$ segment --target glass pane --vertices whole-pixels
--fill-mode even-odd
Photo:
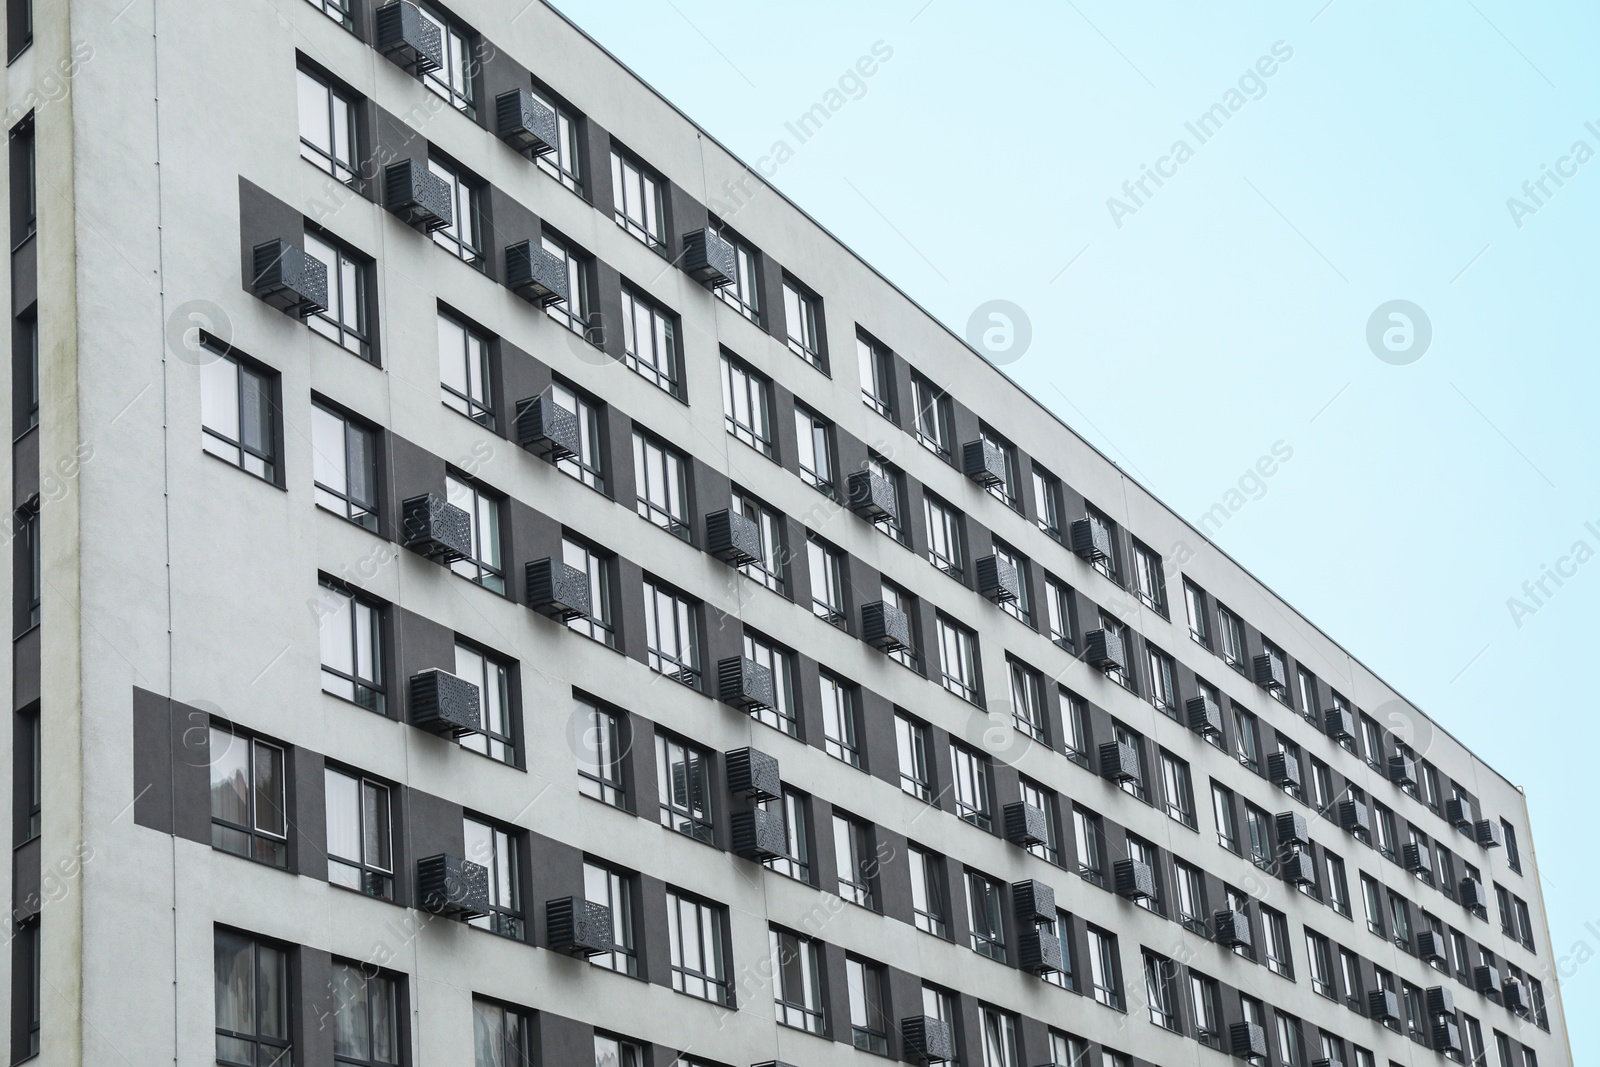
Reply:
[[[231,440],[237,441],[239,436],[238,367],[232,360],[217,358],[201,366],[201,404],[203,425]]]
[[[300,70],[298,77],[299,127],[301,138],[318,147],[326,148],[331,144],[329,122],[328,95],[327,87],[305,72]]]
[[[337,1007],[335,1018],[335,1054],[365,1060],[371,1057],[370,1020],[366,982],[358,968],[350,965],[336,965],[334,972],[335,1000]]]
[[[320,629],[322,665],[346,674],[354,674],[353,651],[351,642],[353,599],[335,590],[323,585],[320,589],[322,619]]]
[[[363,782],[365,853],[364,858],[368,866],[384,871],[390,871],[390,826],[389,790],[385,787],[371,782]]]
[[[345,423],[342,418],[320,407],[314,407],[312,420],[313,473],[315,482],[343,495],[347,489],[345,445],[346,441]]]
[[[213,728],[210,732],[211,794],[212,816],[240,826],[249,826],[248,790],[248,768],[247,764],[249,743],[224,731]]]
[[[285,954],[268,946],[262,945],[257,948],[259,960],[258,1003],[261,1036],[286,1040],[288,1035],[287,970]]]
[[[358,780],[352,777],[329,769],[326,773],[325,798],[327,814],[327,849],[330,856],[356,862],[361,860],[361,819]]]
[[[215,1012],[217,1029],[249,1034],[254,1032],[254,972],[252,944],[248,939],[228,932],[218,931],[215,938],[214,950],[215,962]]]
[[[286,827],[285,815],[282,806],[283,788],[283,753],[275,747],[257,742],[253,744],[254,756],[256,803],[255,824],[257,829],[279,836],[284,836]]]

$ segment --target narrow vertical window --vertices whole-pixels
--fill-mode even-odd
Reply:
[[[312,432],[313,472],[316,503],[321,507],[372,531],[378,528],[377,486],[378,482],[376,433],[341,413],[314,403],[312,413]]]
[[[203,429],[202,442],[205,451],[269,482],[276,478],[276,437],[277,415],[275,399],[276,376],[262,368],[246,364],[233,357],[209,352],[210,360],[201,367],[201,412]]]
[[[394,873],[391,828],[391,799],[389,786],[327,767],[325,777],[329,882],[385,900],[392,898]]]
[[[285,799],[284,754],[281,748],[256,739],[239,736],[213,726],[208,737],[211,786],[212,841],[215,848],[279,867],[287,866],[287,826]]]
[[[294,996],[288,985],[287,956],[281,949],[243,934],[218,928],[214,933],[216,1059],[219,1064],[241,1067],[286,1067],[293,1062],[289,1028],[289,1006]]]
[[[487,339],[455,318],[441,314],[438,318],[438,335],[442,403],[490,429],[495,429],[494,400],[491,361],[491,345]]]

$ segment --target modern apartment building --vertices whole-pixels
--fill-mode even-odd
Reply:
[[[1524,796],[998,372],[553,10],[534,0],[10,0],[7,5],[13,526],[12,918],[0,981],[11,1008],[12,1063],[710,1067],[943,1062],[973,1067],[1213,1065],[1571,1064]],[[860,76],[893,53],[864,48]]]

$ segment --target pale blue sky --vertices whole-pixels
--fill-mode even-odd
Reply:
[[[1600,67],[1592,58],[1600,14],[1592,5],[1475,0],[1394,5],[1361,0],[1128,5],[1099,0],[994,4],[960,0],[737,5],[700,0],[556,0],[559,8],[737,154],[754,163],[878,41],[894,54],[772,180],[780,189],[958,333],[982,301],[1013,300],[1032,319],[1032,348],[1007,370],[1044,402],[1186,518],[1196,522],[1279,439],[1294,455],[1214,536],[1223,548],[1528,793],[1557,959],[1600,955],[1600,868],[1592,802],[1598,702],[1581,677],[1596,661],[1600,560],[1585,563],[1531,614],[1514,620],[1506,602],[1581,541],[1600,552],[1600,464],[1596,451],[1595,235],[1600,229],[1600,160],[1560,162],[1580,139],[1600,152]],[[1414,301],[1432,321],[1432,346],[1407,366],[1379,361],[1365,342],[1372,311],[1393,298]],[[1600,964],[1566,962],[1561,986],[1577,1063],[1600,1058]],[[1186,129],[1277,45],[1293,52],[1205,144]],[[1194,153],[1132,213],[1115,220],[1106,203],[1184,138]],[[1519,222],[1506,203],[1548,166],[1571,174]]]

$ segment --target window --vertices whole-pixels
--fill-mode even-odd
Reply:
[[[1344,861],[1330,851],[1324,850],[1325,865],[1327,873],[1328,901],[1335,911],[1347,918],[1351,918],[1351,905]]]
[[[1058,1031],[1050,1030],[1049,1037],[1051,1056],[1049,1067],[1090,1067],[1088,1057],[1088,1046],[1084,1039]]]
[[[846,974],[853,1045],[857,1048],[881,1055],[888,1054],[888,1021],[885,1004],[884,972],[881,966],[852,957],[846,957]]]
[[[1346,1005],[1354,1011],[1365,1012],[1365,1003],[1360,961],[1355,954],[1341,947],[1339,951],[1341,973]]]
[[[1517,873],[1521,874],[1521,862],[1516,840],[1515,829],[1509,821],[1501,819],[1503,845],[1507,862],[1510,868]]]
[[[843,899],[869,909],[877,908],[873,884],[876,861],[870,841],[870,830],[868,826],[836,810],[833,819],[833,827],[839,895]]]
[[[635,1043],[606,1035],[597,1032],[594,1037],[595,1067],[645,1067],[645,1055],[643,1047]]]
[[[506,763],[516,763],[516,743],[512,724],[510,666],[492,655],[458,643],[455,650],[456,656],[455,674],[477,686],[479,694],[480,730],[460,739],[461,746]]]
[[[1271,820],[1267,813],[1253,804],[1246,802],[1247,827],[1249,832],[1252,860],[1259,868],[1270,869],[1273,865],[1270,831]]]
[[[731,499],[731,510],[754,523],[758,530],[760,542],[760,557],[739,567],[740,573],[782,596],[788,595],[784,571],[787,554],[784,550],[784,520],[776,512],[749,495],[736,490]]]
[[[1017,455],[1014,446],[985,426],[981,431],[980,438],[987,444],[998,450],[1002,456],[1004,468],[1004,479],[998,484],[988,486],[986,490],[991,496],[1015,510],[1021,511],[1020,491],[1020,480],[1017,468]]]
[[[843,590],[843,554],[808,534],[807,551],[813,613],[833,625],[843,628],[848,623]]]
[[[770,943],[774,981],[776,1021],[780,1024],[820,1035],[823,1031],[824,1013],[821,986],[821,970],[816,942],[791,932],[770,929]]]
[[[630,876],[593,862],[585,861],[584,866],[585,900],[610,909],[612,943],[607,951],[588,957],[591,964],[632,976],[637,976],[638,965],[633,922],[633,902],[634,882]]]
[[[952,794],[958,816],[986,831],[990,830],[992,823],[990,806],[989,767],[987,759],[953,741],[950,746],[952,765]]]
[[[876,475],[887,483],[892,493],[894,504],[890,514],[874,523],[880,530],[902,544],[909,544],[909,540],[902,518],[907,514],[904,482],[900,471],[881,457],[869,452],[868,458],[863,469]]]
[[[1104,880],[1104,834],[1102,821],[1099,816],[1074,803],[1073,810],[1074,833],[1077,856],[1077,871],[1080,876],[1097,885],[1102,885]]]
[[[795,737],[799,736],[798,716],[794,691],[794,666],[792,654],[746,631],[743,638],[744,656],[771,671],[773,679],[774,701],[770,708],[760,708],[751,712],[753,718]]]
[[[975,703],[978,699],[978,688],[976,646],[976,634],[940,613],[937,620],[942,681],[945,688],[965,700]]]
[[[1397,854],[1397,829],[1393,811],[1381,804],[1374,802],[1373,810],[1377,852],[1388,859],[1395,859]]]
[[[634,464],[638,515],[685,540],[689,540],[687,463],[680,453],[635,431],[633,435]]]
[[[1213,781],[1212,785],[1213,813],[1217,828],[1218,840],[1223,847],[1236,854],[1240,853],[1233,792]]]
[[[1386,936],[1378,884],[1373,878],[1363,873],[1360,877],[1363,896],[1364,914],[1369,931],[1381,937]]]
[[[455,573],[496,593],[505,593],[505,577],[502,570],[500,524],[501,501],[472,483],[451,475],[446,476],[447,501],[469,515],[472,551],[471,557],[453,562],[450,567]]]
[[[701,675],[699,656],[699,605],[647,578],[643,584],[647,646],[647,662],[651,669],[692,688],[700,689]]]
[[[666,895],[673,988],[678,992],[720,1004],[729,1004],[731,990],[728,978],[723,941],[724,909],[668,889]]]
[[[308,231],[304,236],[304,251],[324,264],[327,270],[328,292],[328,308],[307,318],[309,328],[364,359],[372,360],[367,289],[371,265],[326,238]]]
[[[1464,1061],[1472,1067],[1488,1067],[1487,1055],[1480,1023],[1477,1019],[1463,1013],[1463,1043]]]
[[[1122,1007],[1122,999],[1116,935],[1092,926],[1086,926],[1086,931],[1090,961],[1093,996],[1097,1002],[1120,1011]]]
[[[255,365],[249,365],[236,358],[208,351],[209,361],[201,365],[201,389],[202,445],[206,452],[269,482],[276,482],[277,428],[277,374]]]
[[[821,299],[786,275],[783,282],[783,294],[787,340],[789,348],[819,370],[826,371],[821,315]]]
[[[713,839],[710,777],[711,755],[699,747],[657,732],[656,743],[660,818],[662,825],[699,841],[710,843]]]
[[[1325,937],[1307,929],[1306,936],[1308,967],[1312,989],[1319,994],[1330,999],[1336,999],[1334,981],[1331,943]]]
[[[1423,1003],[1423,991],[1418,987],[1408,982],[1401,982],[1401,991],[1406,1034],[1415,1043],[1425,1045],[1429,1042],[1428,1026]]]
[[[575,415],[578,421],[580,445],[578,455],[559,458],[555,464],[558,469],[602,493],[606,492],[603,462],[603,446],[598,406],[559,383],[553,383],[548,394],[553,402]]]
[[[968,870],[967,884],[970,913],[971,945],[974,951],[1002,963],[1008,962],[1003,923],[1003,888],[1000,883],[978,872]]]
[[[313,403],[312,430],[313,471],[316,501],[319,506],[373,531],[378,529],[377,506],[377,488],[378,482],[376,433],[342,414]]]
[[[1149,868],[1151,872],[1154,889],[1152,896],[1140,898],[1135,902],[1137,906],[1158,914],[1165,914],[1166,910],[1161,891],[1161,868],[1158,854],[1154,847],[1130,833],[1126,842],[1128,858]]]
[[[942,390],[920,375],[913,373],[912,379],[915,426],[917,439],[926,449],[943,458],[949,459],[952,454],[953,431],[952,426],[952,406],[949,396]]]
[[[618,808],[626,808],[627,793],[624,781],[623,756],[627,748],[621,717],[579,698],[574,715],[579,732],[575,747],[580,792]]]
[[[1072,651],[1074,645],[1074,637],[1071,619],[1071,593],[1067,587],[1053,578],[1047,578],[1045,582],[1046,604],[1046,620],[1050,639],[1059,646]]]
[[[903,791],[926,802],[933,802],[933,789],[927,752],[928,748],[928,734],[926,726],[912,719],[903,712],[897,712],[895,716],[896,735],[901,787]]]
[[[35,307],[15,317],[15,329],[21,332],[21,339],[14,341],[15,349],[23,354],[21,367],[14,365],[14,372],[18,379],[14,386],[14,400],[19,399],[25,400],[27,407],[24,419],[13,421],[22,423],[20,430],[14,431],[14,438],[20,436],[22,432],[39,424],[40,386],[39,351],[39,331]]]
[[[887,418],[893,418],[893,355],[889,350],[859,334],[856,341],[863,403]]]
[[[440,313],[438,319],[441,395],[444,404],[490,429],[495,428],[491,357],[491,345],[486,338],[456,319]]]
[[[312,6],[320,10],[330,18],[344,26],[347,30],[352,28],[350,6],[353,0],[309,0]]]
[[[1218,604],[1217,611],[1221,642],[1221,653],[1225,661],[1241,671],[1244,669],[1244,640],[1242,623],[1239,617],[1226,608]]]
[[[388,786],[357,774],[346,773],[329,767],[325,769],[325,793],[329,882],[386,900],[392,898],[394,872],[391,833],[391,794]]]
[[[826,672],[820,672],[820,692],[826,749],[829,754],[859,768],[861,756],[857,738],[856,698],[852,687]]]
[[[11,242],[13,249],[37,232],[37,214],[38,204],[36,130],[34,116],[31,112],[13,126],[10,133],[11,215]],[[9,34],[14,35],[8,49],[13,59],[19,52],[15,31],[22,29],[14,24],[19,12],[26,14],[27,36],[31,42],[32,1],[27,0],[25,9],[20,6],[23,0],[8,0]]]
[[[1054,539],[1060,541],[1062,536],[1060,518],[1062,512],[1061,499],[1061,487],[1058,479],[1036,466],[1032,471],[1032,482],[1037,526]]]
[[[1160,1027],[1177,1032],[1183,1032],[1178,1011],[1178,967],[1172,960],[1145,950],[1143,958],[1148,1004],[1151,1021]]]
[[[941,938],[948,938],[947,914],[943,875],[943,859],[911,845],[908,849],[914,919],[917,928]]]
[[[1161,557],[1145,545],[1135,541],[1133,547],[1136,594],[1143,603],[1164,616],[1167,612],[1165,589],[1165,577]]]
[[[519,940],[524,936],[524,919],[520,889],[519,841],[516,832],[468,816],[463,821],[466,859],[483,867],[488,871],[489,895],[489,914],[469,919],[471,925]]]
[[[591,312],[590,275],[591,265],[587,257],[582,256],[567,244],[546,235],[541,238],[542,249],[563,263],[568,285],[568,298],[556,300],[545,307],[546,313],[555,321],[577,335],[591,341],[589,330]],[[547,157],[541,156],[538,161],[542,164]]]
[[[1360,718],[1360,728],[1366,762],[1375,769],[1385,772],[1383,733],[1377,722],[1363,714]]]
[[[1055,921],[1045,923],[1042,928],[1060,943],[1062,963],[1060,969],[1040,976],[1043,980],[1064,989],[1076,992],[1080,991],[1077,981],[1071,932],[1071,918],[1065,911],[1057,911]]]
[[[1534,948],[1533,932],[1528,904],[1522,899],[1517,896],[1514,901],[1516,915],[1517,939],[1532,952]]]
[[[1127,627],[1114,616],[1103,610],[1099,613],[1100,619],[1100,627],[1116,637],[1124,649],[1131,649]],[[1106,677],[1115,684],[1131,692],[1137,692],[1135,673],[1132,669],[1126,671],[1119,667],[1106,670]]]
[[[984,1067],[1017,1067],[1018,1060],[1015,1017],[999,1010],[985,1006],[980,1008],[980,1025],[983,1045]]]
[[[336,962],[333,969],[335,1011],[334,1030],[334,1063],[361,1067],[397,1067],[400,1061],[398,988],[394,979],[373,972],[368,964]]]
[[[1159,711],[1176,720],[1179,716],[1176,692],[1174,660],[1165,653],[1147,643],[1146,647],[1150,684],[1149,699]]]
[[[676,319],[625,284],[622,291],[624,338],[624,362],[644,378],[671,395],[681,396],[682,387],[676,343]]]
[[[537,1042],[531,1017],[524,1012],[475,996],[472,1001],[474,1029],[474,1067],[532,1067]]]
[[[928,543],[928,559],[935,567],[959,581],[963,578],[963,567],[965,556],[963,549],[962,520],[959,512],[935,498],[932,494],[925,493],[924,498]]]
[[[211,792],[212,842],[215,848],[279,867],[287,867],[287,824],[285,798],[284,753],[280,747],[211,726],[209,756]],[[38,718],[28,720],[37,733]],[[37,793],[39,779],[35,778],[33,792]],[[37,759],[36,740],[33,748]]]
[[[1280,1011],[1275,1011],[1277,1026],[1278,1042],[1281,1060],[1284,1067],[1306,1067],[1306,1052],[1299,1020]]]
[[[735,259],[735,272],[732,284],[718,287],[715,292],[719,298],[749,321],[759,326],[761,322],[760,282],[758,269],[759,255],[754,249],[731,233],[719,227],[721,236],[732,245]]]
[[[430,172],[445,184],[453,208],[449,224],[432,231],[433,241],[452,255],[481,270],[487,267],[483,247],[484,226],[482,203],[481,185],[454,166],[430,159],[428,165]]]
[[[1259,732],[1258,724],[1254,715],[1236,706],[1234,710],[1235,740],[1235,754],[1241,764],[1254,771],[1261,771]]]
[[[1296,678],[1301,714],[1309,721],[1320,728],[1321,723],[1315,678],[1302,667],[1297,667]]]
[[[1173,863],[1177,893],[1178,919],[1185,928],[1202,936],[1207,936],[1207,923],[1208,915],[1203,875],[1196,867],[1175,858]]]
[[[445,62],[438,70],[430,71],[424,76],[424,84],[454,107],[470,116],[475,116],[475,76],[479,63],[469,31],[424,6],[420,11],[423,18],[438,28],[442,42]]]
[[[1549,1031],[1549,1025],[1547,1009],[1542,983],[1531,975],[1527,978],[1530,995],[1530,1006],[1535,1023],[1542,1029]]]
[[[613,558],[602,555],[583,543],[564,537],[562,543],[562,562],[586,575],[589,592],[589,613],[567,620],[569,628],[611,647],[615,647],[616,635],[612,617],[612,590],[615,579],[615,562]]]
[[[1301,750],[1297,744],[1287,741],[1281,733],[1278,736],[1277,748],[1279,752],[1290,758],[1291,764],[1297,768],[1305,765]],[[1283,792],[1299,801],[1303,799],[1303,787],[1287,781],[1282,787]]]
[[[301,68],[298,73],[299,131],[302,157],[343,184],[354,185],[356,181],[357,153],[356,102],[325,78]]]
[[[216,1059],[219,1064],[252,1067],[291,1063],[289,1005],[295,996],[289,986],[287,957],[284,950],[247,935],[219,928],[214,932]],[[32,1031],[31,1052],[38,1052],[38,1032]],[[33,1015],[35,1027],[38,1020],[36,1000]],[[31,961],[37,970],[38,962],[36,950]],[[38,931],[37,920],[28,929]]]
[[[1201,589],[1193,583],[1185,579],[1183,583],[1184,597],[1188,627],[1192,639],[1206,648],[1211,648],[1211,639],[1209,622],[1205,609],[1205,595]]]
[[[1087,725],[1087,708],[1082,698],[1063,688],[1058,687],[1063,717],[1064,746],[1068,758],[1081,765],[1087,766],[1089,761],[1090,737]]]
[[[1020,796],[1022,800],[1043,812],[1046,826],[1045,841],[1028,846],[1028,852],[1053,864],[1060,865],[1061,861],[1057,813],[1057,799],[1055,793],[1023,776],[1019,781]]]
[[[880,589],[881,600],[886,604],[897,609],[906,615],[911,633],[913,647],[889,653],[889,658],[912,670],[919,670],[919,658],[915,647],[918,631],[916,621],[916,603],[913,597],[886,580],[881,582]]]
[[[1047,733],[1042,693],[1042,682],[1038,672],[1016,660],[1009,661],[1014,722],[1017,728],[1041,743],[1047,743]]]
[[[1267,962],[1269,967],[1273,972],[1292,979],[1294,976],[1287,921],[1283,914],[1273,909],[1263,906],[1261,912]]]
[[[536,87],[532,94],[553,111],[556,117],[557,139],[554,152],[539,155],[536,160],[537,166],[569,189],[580,195],[584,194],[582,164],[583,154],[580,147],[581,119],[547,93],[540,92]]]
[[[1195,1035],[1200,1042],[1212,1048],[1221,1048],[1222,1041],[1220,1028],[1223,1016],[1221,1006],[1220,988],[1216,980],[1190,970],[1191,1003],[1194,1015]]]
[[[798,447],[797,463],[802,480],[830,497],[835,496],[832,425],[802,405],[795,404],[795,417]]]
[[[993,553],[998,560],[1011,566],[1016,572],[1018,579],[1018,595],[1013,599],[1000,602],[998,606],[1003,611],[1027,626],[1033,627],[1031,614],[1029,564],[1028,560],[1013,549],[996,539],[993,543]]]
[[[807,884],[811,883],[811,871],[809,857],[807,798],[785,787],[779,798],[762,802],[759,806],[769,813],[776,812],[781,818],[785,835],[785,855],[766,858],[763,862],[768,869]]]
[[[1144,741],[1141,736],[1120,723],[1114,722],[1114,735],[1117,742],[1132,749],[1139,775],[1133,780],[1120,783],[1120,789],[1146,803],[1151,802]]]
[[[1173,819],[1192,829],[1197,828],[1197,823],[1190,770],[1188,764],[1163,750],[1160,755],[1163,775],[1163,784],[1167,814]]]
[[[1251,899],[1242,892],[1231,886],[1224,885],[1227,909],[1247,918]],[[1254,944],[1249,945],[1236,945],[1231,949],[1235,954],[1253,961],[1257,959]]]
[[[24,844],[38,837],[42,829],[42,719],[36,708],[32,713],[19,713],[15,719],[13,761],[15,779],[20,786],[15,799],[25,805],[25,820],[17,818],[17,845]],[[217,788],[216,760],[213,756],[213,795]],[[214,795],[213,802],[214,819],[218,806]]]
[[[350,701],[379,714],[385,714],[382,609],[376,604],[324,579],[319,586],[320,610],[320,635],[323,691]]]
[[[1309,759],[1311,795],[1310,803],[1321,814],[1331,811],[1333,804],[1333,799],[1331,771],[1327,764],[1315,757]]]
[[[765,378],[758,375],[746,364],[724,352],[721,357],[724,417],[727,432],[770,458],[773,452],[771,424],[771,385]]]
[[[612,182],[615,200],[615,219],[618,225],[651,248],[661,248],[665,241],[662,195],[659,179],[632,159],[624,157],[614,147],[611,153]]]

